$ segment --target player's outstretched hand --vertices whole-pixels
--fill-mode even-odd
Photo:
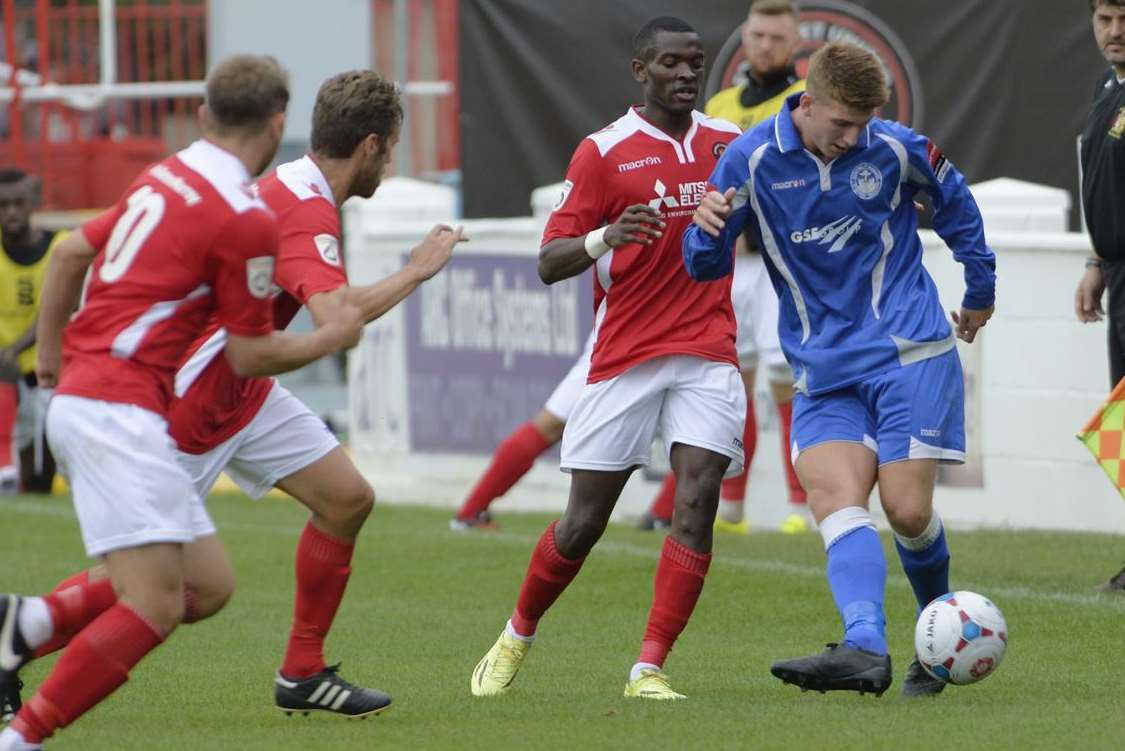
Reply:
[[[1101,300],[1105,290],[1105,284],[1102,269],[1095,266],[1088,267],[1078,285],[1075,296],[1075,313],[1080,322],[1087,323],[1101,321],[1105,315]]]
[[[724,192],[710,191],[705,195],[695,213],[693,219],[694,223],[710,235],[717,237],[725,225],[725,220],[729,217],[733,207],[732,202],[736,192],[735,188],[731,187]]]
[[[441,271],[451,258],[455,246],[470,239],[465,235],[463,226],[459,226],[455,229],[449,225],[437,224],[427,235],[419,245],[411,250],[409,264],[417,273],[420,281],[426,281]]]
[[[602,240],[609,246],[614,248],[633,243],[638,243],[644,245],[650,245],[663,234],[663,230],[666,225],[656,210],[647,204],[637,204],[627,207],[615,223],[608,226]]]
[[[991,306],[983,310],[975,310],[963,308],[959,311],[951,311],[951,316],[957,328],[957,336],[965,342],[972,343],[979,329],[984,327],[993,314],[995,306]]]

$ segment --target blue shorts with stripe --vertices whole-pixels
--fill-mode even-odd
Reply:
[[[907,459],[937,459],[947,463],[963,463],[965,447],[964,416],[964,379],[960,361],[955,348],[940,355],[881,373],[847,387],[815,396],[795,395],[792,423],[792,451],[794,462],[801,451],[825,442],[845,442],[862,443],[876,453],[880,465]]]

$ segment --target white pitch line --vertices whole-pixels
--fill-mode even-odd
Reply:
[[[1074,606],[1103,608],[1125,613],[1125,597],[1092,593],[1048,591],[984,582],[959,582],[961,588],[987,593],[990,598],[998,601],[1017,600]],[[766,572],[821,579],[825,576],[823,567],[722,554],[713,559],[713,565],[753,572]],[[72,506],[21,500],[0,501],[0,510],[62,518],[74,518]],[[659,558],[659,552],[646,547],[620,542],[603,540],[597,544],[596,551],[655,561]],[[540,539],[536,536],[491,531],[465,534],[466,539],[526,546],[530,549]],[[227,522],[218,525],[221,530],[235,530],[275,535],[296,536],[300,531],[299,526],[262,525],[246,522]],[[888,578],[888,587],[909,590],[909,582],[896,578]]]

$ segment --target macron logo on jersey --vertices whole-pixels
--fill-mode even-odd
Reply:
[[[819,245],[830,245],[827,253],[834,253],[843,250],[846,243],[862,227],[862,220],[855,215],[844,217],[822,227],[816,227],[794,231],[790,236],[790,240],[796,244],[815,242]]]
[[[662,159],[658,156],[649,156],[644,158],[618,164],[617,168],[620,174],[629,171],[646,167],[662,165]]]

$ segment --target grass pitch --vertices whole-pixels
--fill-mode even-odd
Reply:
[[[646,703],[621,697],[627,672],[636,655],[651,598],[651,578],[662,540],[658,536],[612,525],[579,576],[540,625],[540,638],[508,697],[475,700],[468,692],[471,669],[496,637],[512,609],[531,548],[549,518],[541,515],[502,514],[502,532],[459,535],[448,531],[446,510],[379,506],[360,540],[348,593],[327,646],[329,661],[342,660],[344,677],[391,692],[396,706],[380,717],[355,722],[327,716],[287,717],[272,708],[271,683],[284,646],[292,603],[292,557],[306,514],[294,502],[270,500],[254,504],[239,496],[215,496],[210,505],[239,576],[238,593],[225,611],[209,621],[183,628],[138,667],[124,688],[49,744],[50,750],[357,749],[789,749],[1125,749],[1125,597],[1097,595],[1091,586],[1114,571],[1125,555],[1125,539],[1114,535],[956,531],[950,535],[954,587],[986,593],[1003,609],[1010,627],[1010,647],[998,673],[973,687],[952,687],[936,700],[904,701],[897,693],[912,647],[914,601],[888,538],[888,618],[896,684],[882,697],[799,692],[768,675],[770,661],[813,652],[839,636],[838,618],[825,585],[820,536],[720,536],[708,583],[695,615],[666,666],[675,688],[690,697],[685,703]],[[68,499],[0,498],[0,589],[39,593],[86,564]],[[26,668],[23,677],[34,688],[54,662],[51,657]]]

